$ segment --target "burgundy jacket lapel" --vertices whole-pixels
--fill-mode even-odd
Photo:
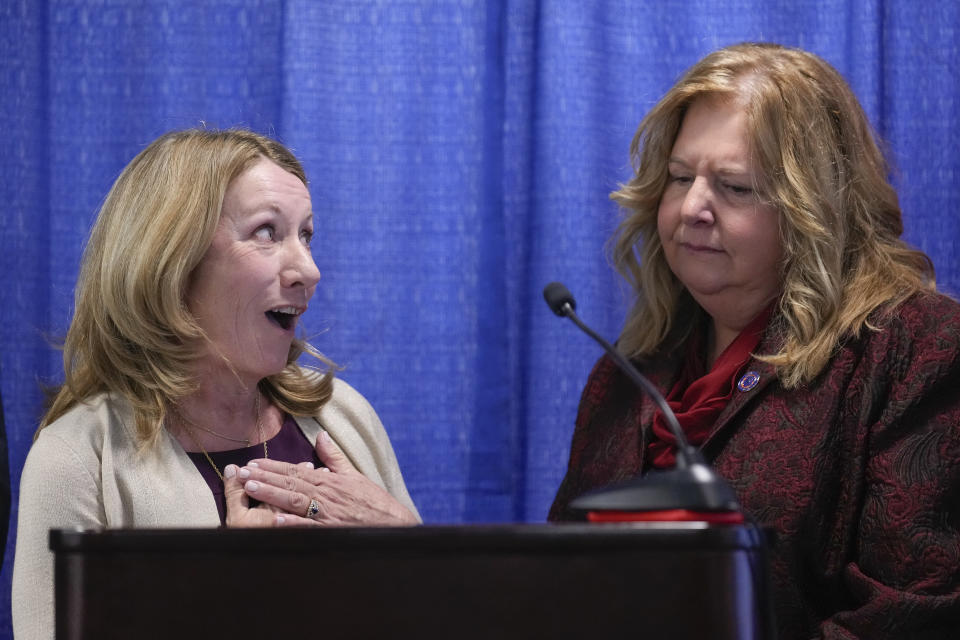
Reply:
[[[743,373],[737,382],[741,381],[748,374],[754,373],[760,378],[753,384],[746,384],[742,390],[739,385],[735,384],[730,401],[721,413],[707,438],[701,446],[708,458],[713,458],[710,454],[714,447],[715,442],[723,442],[737,423],[734,419],[738,416],[759,398],[766,387],[776,381],[776,372],[774,367],[767,363],[751,358]],[[782,333],[775,328],[779,325],[776,318],[770,324],[756,352],[762,354],[771,354],[779,351],[784,341]]]

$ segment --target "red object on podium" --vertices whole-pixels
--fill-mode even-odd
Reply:
[[[629,522],[703,522],[720,525],[742,525],[746,522],[741,512],[713,512],[695,511],[684,509],[669,509],[667,510],[643,511],[591,511],[587,513],[587,521],[598,523]]]

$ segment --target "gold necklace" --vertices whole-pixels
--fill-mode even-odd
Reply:
[[[191,426],[198,428],[223,438],[237,442],[243,442],[243,440],[239,440],[218,434],[187,420],[178,412],[176,412],[192,441],[200,450],[221,481],[225,483],[225,478],[209,454],[196,438]],[[268,459],[268,446],[263,431],[262,426],[260,406],[260,393],[258,389],[255,401],[255,408],[257,419],[257,425],[258,437],[262,442],[264,453],[264,458]],[[249,438],[244,441],[249,445]]]
[[[175,407],[174,411],[181,422],[193,428],[232,442],[241,443],[246,447],[250,446],[250,438],[237,438],[223,434],[197,424],[185,416]],[[255,402],[258,419],[259,421],[259,392]]]

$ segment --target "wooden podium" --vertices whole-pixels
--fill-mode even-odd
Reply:
[[[359,638],[609,638],[613,637],[743,639],[771,637],[762,535],[748,526],[709,526],[702,523],[583,525],[579,524],[336,529],[50,531],[50,546],[54,553],[57,639],[152,638],[275,638],[290,634],[310,639]]]

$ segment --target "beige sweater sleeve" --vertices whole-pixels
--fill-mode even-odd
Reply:
[[[60,437],[44,430],[29,452],[21,477],[17,538],[12,588],[12,617],[14,636],[19,640],[49,639],[54,637],[53,556],[48,547],[49,529],[70,527],[97,528],[106,525],[98,468],[79,450]]]

